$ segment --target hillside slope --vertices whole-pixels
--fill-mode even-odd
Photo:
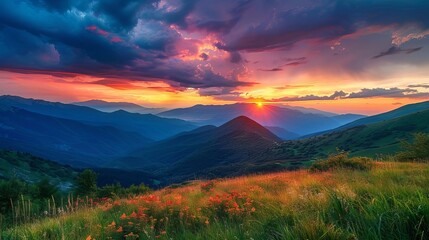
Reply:
[[[273,150],[273,155],[278,155],[287,157],[310,158],[324,157],[330,153],[336,152],[336,148],[343,150],[350,151],[352,155],[371,156],[375,156],[378,154],[392,154],[399,150],[401,140],[408,140],[412,137],[413,133],[422,132],[429,133],[429,110],[427,110],[400,117],[371,124],[352,127],[348,129],[325,134],[295,141],[286,141],[278,147]]]
[[[17,178],[30,183],[35,183],[46,177],[51,183],[59,186],[61,190],[70,190],[73,180],[77,173],[75,170],[68,166],[62,165],[55,162],[36,157],[26,153],[4,150],[0,150],[0,179],[8,179]]]
[[[422,102],[411,104],[409,104],[393,110],[383,113],[372,116],[361,118],[357,120],[344,125],[337,128],[308,135],[303,137],[303,138],[315,136],[324,134],[332,132],[339,131],[347,129],[358,126],[366,125],[380,122],[404,116],[422,111],[429,110],[429,101],[424,101],[426,102]]]

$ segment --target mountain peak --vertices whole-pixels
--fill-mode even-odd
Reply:
[[[255,133],[265,138],[276,141],[280,140],[277,136],[261,125],[247,116],[239,116],[235,118],[218,127],[218,130],[225,132],[241,131],[245,131]]]

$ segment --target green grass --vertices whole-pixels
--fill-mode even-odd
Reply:
[[[176,188],[166,188],[147,195],[127,199],[109,200],[98,207],[39,221],[31,224],[22,225],[3,230],[1,239],[137,239],[136,234],[141,239],[371,239],[429,239],[429,165],[424,163],[378,162],[371,170],[363,171],[340,169],[324,172],[310,173],[305,170],[258,175],[219,180],[208,183],[196,182]]]

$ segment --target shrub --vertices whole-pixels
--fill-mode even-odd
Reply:
[[[421,133],[416,133],[414,136],[414,141],[410,143],[405,141],[402,141],[401,143],[403,150],[396,155],[396,159],[400,161],[406,161],[415,160],[420,161],[429,159],[429,134]]]
[[[78,195],[85,196],[92,196],[96,193],[97,189],[96,180],[97,182],[97,174],[91,170],[86,168],[83,172],[79,173],[79,174],[76,179],[76,192]]]
[[[336,154],[332,154],[325,160],[321,160],[314,162],[310,168],[310,172],[314,172],[327,171],[335,169],[340,169],[363,170],[370,170],[373,165],[373,160],[369,158],[365,157],[355,157],[349,158],[348,152],[344,151],[340,151]]]

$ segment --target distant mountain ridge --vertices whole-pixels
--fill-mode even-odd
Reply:
[[[364,116],[358,115],[351,115],[342,118],[336,115],[331,117],[320,114],[310,113],[288,108],[283,106],[267,105],[259,107],[255,104],[249,103],[235,103],[237,104],[219,105],[196,105],[192,107],[175,109],[164,112],[158,114],[158,116],[176,118],[192,121],[205,125],[214,125],[218,126],[236,117],[243,115],[255,120],[264,126],[279,127],[285,130],[299,135],[303,135],[335,128],[341,125],[346,121],[351,121]]]
[[[150,114],[155,114],[160,112],[165,111],[165,109],[159,108],[148,108],[137,104],[126,102],[109,102],[101,100],[87,100],[89,101],[77,102],[71,103],[74,105],[83,106],[92,108],[105,112],[114,112],[120,110],[124,110],[131,113]]]
[[[29,99],[13,96],[0,96],[0,105],[5,106],[10,106],[36,113],[53,117],[72,120],[96,126],[111,126],[126,131],[139,133],[141,135],[147,138],[157,140],[163,139],[184,131],[195,129],[197,126],[192,123],[177,119],[169,119],[160,117],[150,114],[131,113],[121,110],[109,113],[99,111],[92,108],[57,102],[50,102],[42,100]]]

